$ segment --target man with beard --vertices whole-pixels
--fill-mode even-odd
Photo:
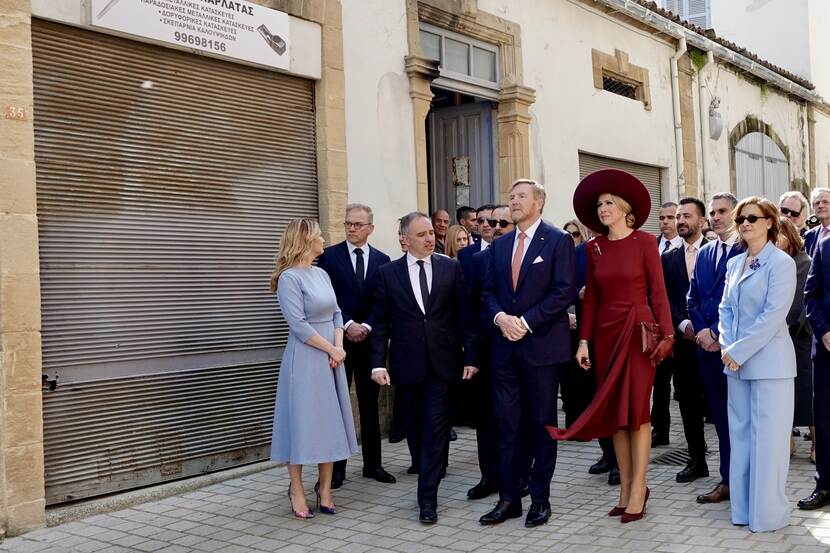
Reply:
[[[701,246],[707,242],[700,233],[705,219],[705,205],[700,199],[688,197],[681,199],[677,212],[677,231],[684,241],[682,246],[665,254],[661,257],[666,288],[676,335],[674,346],[673,378],[690,458],[689,464],[675,476],[678,483],[692,482],[697,478],[709,476],[705,453],[702,401],[704,401],[703,386],[698,368],[695,338],[697,332],[689,319],[687,300],[690,281]]]

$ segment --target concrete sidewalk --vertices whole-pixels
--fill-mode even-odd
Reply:
[[[697,505],[694,496],[713,487],[716,482],[717,444],[711,424],[706,427],[712,477],[689,484],[675,484],[674,475],[680,467],[651,464],[649,473],[651,492],[646,519],[626,525],[605,515],[616,501],[618,490],[607,485],[605,475],[591,476],[586,471],[601,453],[595,442],[561,444],[551,495],[553,515],[548,525],[528,531],[520,518],[495,527],[481,527],[476,520],[490,509],[496,497],[468,502],[465,491],[478,481],[474,430],[459,429],[459,440],[451,444],[450,469],[439,490],[439,522],[427,527],[417,522],[416,477],[405,474],[409,461],[405,442],[392,445],[384,443],[385,467],[397,476],[398,484],[386,485],[361,477],[359,455],[350,463],[346,485],[335,494],[339,514],[332,516],[318,514],[311,522],[293,518],[286,495],[288,480],[285,468],[278,467],[167,498],[41,530],[0,543],[0,551],[17,553],[162,552],[166,553],[217,552],[225,553],[330,551],[347,552],[385,551],[406,552],[471,551],[580,552],[709,552],[738,551],[818,553],[830,551],[830,511],[807,512],[795,510],[795,501],[813,489],[813,467],[808,461],[809,443],[798,438],[799,450],[791,465],[788,494],[793,506],[791,526],[775,533],[755,534],[730,524],[728,505]],[[653,450],[653,458],[684,445],[679,415],[673,402],[672,445]],[[308,491],[317,477],[312,470],[304,477]]]

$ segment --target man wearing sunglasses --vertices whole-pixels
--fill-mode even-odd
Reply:
[[[781,214],[789,219],[795,225],[802,237],[807,233],[806,221],[809,216],[809,204],[807,199],[800,191],[788,191],[780,196],[778,207]]]

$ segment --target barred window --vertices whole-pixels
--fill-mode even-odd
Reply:
[[[602,77],[603,89],[612,93],[632,99],[636,100],[638,99],[637,92],[637,86],[628,83],[618,78],[604,73]]]

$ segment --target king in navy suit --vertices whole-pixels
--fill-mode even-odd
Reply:
[[[381,440],[378,413],[378,402],[379,386],[371,380],[371,368],[370,364],[371,342],[369,335],[372,329],[368,320],[371,312],[374,282],[379,268],[390,261],[388,255],[368,245],[368,239],[374,229],[371,207],[360,204],[349,204],[346,209],[344,225],[347,237],[345,241],[326,248],[318,260],[318,266],[328,273],[344,318],[345,336],[344,345],[347,355],[345,367],[349,385],[354,377],[360,416],[360,430],[363,460],[363,476],[385,483],[394,483],[396,479],[383,469],[381,459]],[[346,460],[335,462],[331,486],[338,489],[345,478]]]
[[[522,515],[519,479],[521,473],[520,436],[520,420],[527,424],[533,459],[530,482],[531,505],[524,524],[531,527],[546,523],[550,516],[549,492],[556,461],[557,445],[548,435],[546,425],[557,425],[557,392],[561,371],[571,356],[568,308],[576,298],[576,274],[574,244],[570,235],[540,218],[545,199],[544,187],[530,179],[518,179],[509,191],[511,215],[518,228],[494,241],[489,251],[488,264],[483,285],[483,317],[487,323],[496,327],[491,344],[494,400],[499,432],[500,466],[500,499],[495,508],[480,518],[482,525],[496,524]]]
[[[710,414],[714,420],[719,443],[721,480],[713,490],[696,498],[699,503],[716,503],[729,500],[729,479],[730,445],[727,409],[727,383],[720,351],[719,336],[719,308],[725,284],[727,261],[742,252],[734,227],[734,209],[737,205],[737,199],[731,193],[723,192],[712,196],[709,213],[711,226],[719,238],[703,246],[699,252],[690,284],[687,300],[688,315],[696,337],[699,369]]]

